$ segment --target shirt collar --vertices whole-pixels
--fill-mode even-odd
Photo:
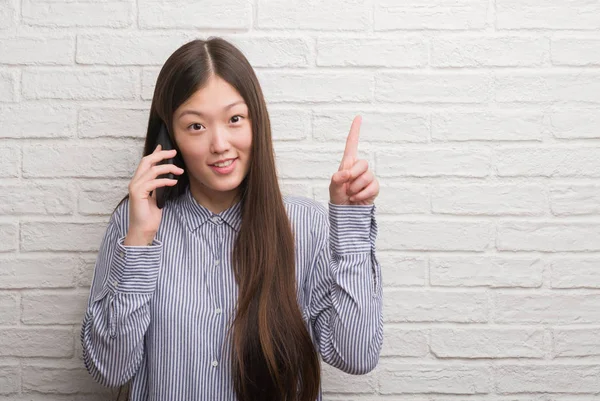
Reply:
[[[219,224],[214,222],[220,219],[226,223],[237,232],[241,225],[241,201],[239,201],[230,207],[217,214],[214,213],[196,201],[191,192],[189,185],[182,196],[182,204],[184,211],[185,218],[191,230],[194,231],[207,222],[210,224]]]

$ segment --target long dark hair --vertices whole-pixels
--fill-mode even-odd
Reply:
[[[162,121],[167,125],[174,145],[172,117],[176,109],[205,84],[212,74],[221,77],[238,91],[247,105],[252,126],[252,141],[249,171],[240,185],[240,200],[242,207],[242,222],[232,255],[234,273],[239,289],[236,315],[228,335],[232,352],[232,373],[234,388],[239,401],[314,401],[318,395],[321,377],[319,358],[306,327],[297,301],[295,277],[294,238],[278,184],[269,117],[263,94],[257,78],[248,60],[235,46],[220,38],[210,38],[206,40],[194,40],[183,45],[168,58],[158,76],[152,101],[143,155],[152,153]],[[183,193],[189,184],[189,178],[186,172],[178,177],[178,184],[171,189],[167,199],[175,199]],[[179,157],[175,163],[188,172],[183,160]]]

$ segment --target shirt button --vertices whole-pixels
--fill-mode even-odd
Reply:
[[[218,314],[220,314],[222,312],[221,308],[217,308],[216,310],[215,308],[215,313]]]
[[[218,224],[219,224],[221,219],[220,218],[219,216],[213,216],[212,219],[213,223]]]
[[[212,366],[214,367],[218,366],[218,362],[215,360],[212,361]]]
[[[113,283],[115,288],[119,287],[118,286],[118,282],[116,281]]]
[[[215,266],[219,266],[220,262],[219,260],[215,260]]]
[[[124,255],[124,251],[120,251],[120,257],[123,258],[124,258],[125,254]]]

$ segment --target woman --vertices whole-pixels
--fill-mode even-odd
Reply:
[[[195,40],[184,45],[169,57],[158,76],[151,107],[143,157],[129,185],[128,194],[113,212],[99,252],[81,334],[86,368],[97,381],[106,386],[129,385],[131,401],[168,400],[312,401],[321,399],[319,354],[325,362],[350,374],[366,374],[378,363],[383,333],[381,273],[375,254],[376,223],[374,202],[380,187],[365,161],[356,158],[360,117],[354,120],[340,167],[331,180],[329,212],[317,202],[303,197],[282,196],[278,184],[266,103],[254,71],[242,53],[224,39],[214,38],[207,41]],[[163,122],[176,149],[167,152],[154,144]],[[156,207],[156,188],[169,189],[165,207]],[[174,164],[156,164],[174,156]],[[171,172],[175,179],[158,177]]]

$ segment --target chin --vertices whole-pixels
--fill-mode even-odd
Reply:
[[[239,187],[243,180],[236,178],[232,178],[225,180],[226,179],[216,180],[211,180],[207,186],[214,191],[227,192],[235,190]]]

